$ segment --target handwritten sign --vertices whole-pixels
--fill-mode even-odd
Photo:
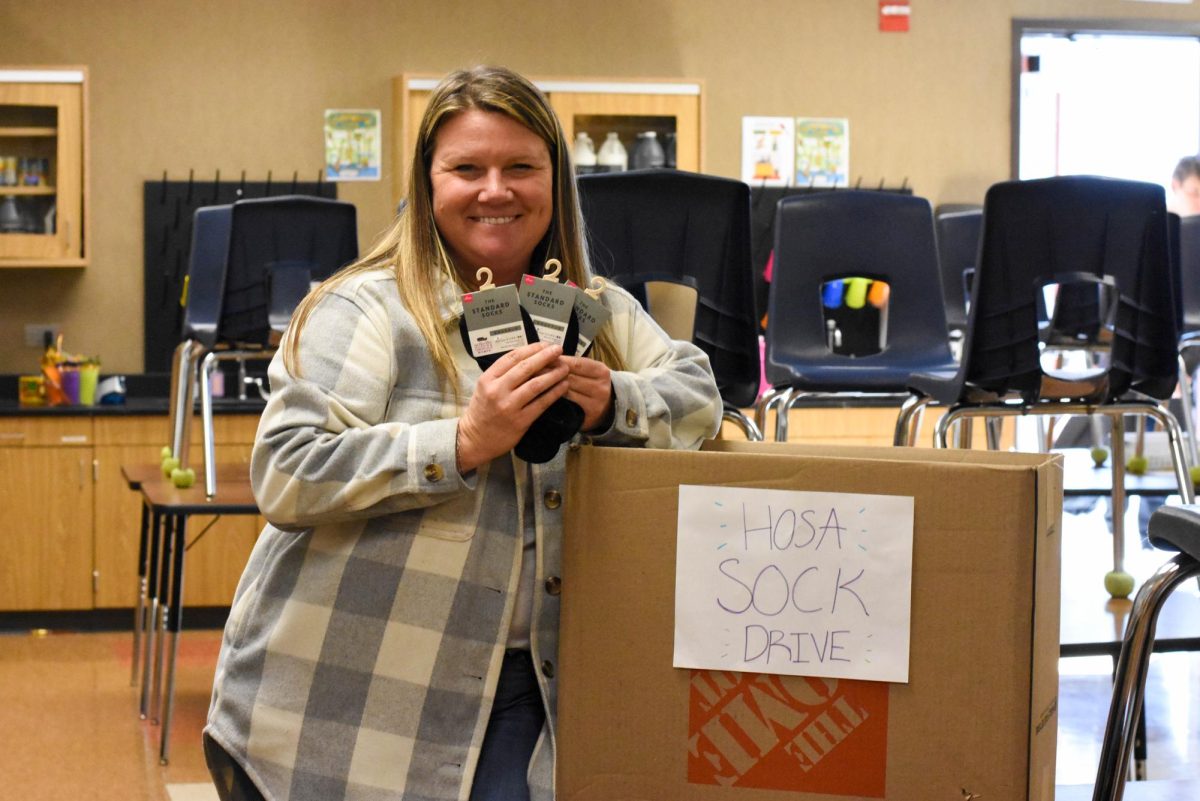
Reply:
[[[683,485],[679,489],[674,655],[674,667],[901,682],[908,681],[913,522],[912,497]]]

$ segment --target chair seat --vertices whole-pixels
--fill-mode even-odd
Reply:
[[[1200,505],[1183,505],[1181,506],[1162,506],[1153,514],[1149,528],[1149,539],[1155,547],[1172,551],[1181,551],[1200,561]]]
[[[909,391],[915,374],[930,374],[952,378],[957,372],[957,365],[949,359],[941,363],[919,364],[872,362],[872,356],[859,359],[843,359],[836,363],[815,364],[810,362],[795,367],[787,365],[768,365],[767,379],[773,386],[790,385],[798,391],[843,392],[849,387],[861,392],[877,392],[904,393]]]

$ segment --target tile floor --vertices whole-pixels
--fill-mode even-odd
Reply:
[[[174,731],[169,767],[157,764],[159,728],[137,718],[137,698],[130,684],[131,637],[125,632],[32,634],[26,631],[0,635],[0,766],[4,797],[32,801],[86,800],[91,801],[210,801],[216,797],[208,782],[199,743],[219,641],[219,631],[188,631],[181,637]],[[1200,654],[1165,654],[1154,657],[1148,688],[1148,770],[1151,778],[1200,778]],[[1092,782],[1109,698],[1111,662],[1107,657],[1079,657],[1060,660],[1058,782],[1066,785]],[[1100,581],[1111,554],[1111,539],[1106,535],[1102,503],[1089,512],[1064,517],[1064,541],[1096,538],[1096,547],[1084,549],[1089,557],[1069,560],[1063,576],[1070,588]],[[1135,535],[1129,549],[1132,573],[1145,575],[1163,560],[1161,552],[1140,553]],[[1130,531],[1136,531],[1136,503],[1130,509]],[[1193,582],[1183,591],[1197,593]]]

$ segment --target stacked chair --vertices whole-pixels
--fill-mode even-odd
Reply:
[[[961,365],[957,370],[914,375],[909,411],[931,400],[950,407],[937,426],[936,445],[946,447],[950,426],[974,418],[1080,414],[1108,416],[1112,422],[1113,506],[1124,508],[1124,414],[1154,418],[1168,434],[1174,469],[1184,503],[1192,503],[1193,493],[1179,423],[1160,403],[1170,397],[1176,385],[1178,346],[1167,215],[1161,186],[1114,179],[1073,176],[999,183],[987,191],[983,235]],[[1059,347],[1107,355],[1069,372],[1048,365],[1042,354]],[[1123,515],[1113,514],[1114,570],[1122,571]],[[1047,323],[1038,305],[1049,285],[1059,286],[1058,299]]]
[[[956,369],[949,343],[935,239],[932,208],[926,199],[884,192],[840,191],[789,196],[778,203],[775,231],[775,267],[770,289],[765,364],[766,379],[772,388],[762,396],[756,410],[757,423],[762,428],[771,409],[777,409],[776,440],[786,441],[788,410],[803,399],[836,398],[845,402],[885,402],[902,399],[911,391],[913,374]],[[865,356],[836,353],[822,308],[828,282],[852,277],[887,284],[886,341],[881,350]],[[897,431],[896,444],[910,445],[916,430]]]
[[[942,291],[947,323],[952,338],[959,340],[966,327],[970,288],[978,255],[982,224],[982,207],[944,209],[940,206],[935,215],[935,224],[939,265],[942,282]]]
[[[240,372],[247,360],[271,358],[295,308],[313,284],[325,279],[358,256],[355,206],[341,201],[307,196],[282,196],[238,201],[231,205],[197,209],[195,219],[183,337],[172,368],[172,447],[182,466],[186,466],[189,421],[193,405],[194,368],[198,361],[203,421],[206,493],[210,498],[217,493],[211,376],[220,361],[236,360]],[[244,392],[244,381],[239,371],[239,393]]]
[[[587,232],[592,270],[630,290],[654,314],[655,282],[695,288],[696,300],[692,341],[708,354],[724,404],[724,418],[739,425],[751,441],[763,438],[758,426],[740,410],[754,406],[760,382],[760,363],[751,266],[749,186],[739,181],[672,170],[649,170],[581,176],[577,182]],[[688,292],[670,292],[674,295],[687,297]]]
[[[1200,445],[1197,441],[1195,429],[1194,392],[1194,375],[1200,367],[1200,216],[1177,218],[1177,239],[1173,243],[1178,247],[1172,252],[1178,256],[1177,285],[1179,291],[1177,298],[1180,341],[1179,379],[1185,430],[1189,435],[1194,455],[1200,460]]]

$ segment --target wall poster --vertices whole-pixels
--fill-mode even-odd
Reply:
[[[793,171],[795,148],[794,119],[789,117],[758,117],[748,116],[743,118],[742,141],[742,180],[754,186],[786,186],[790,184]]]
[[[332,181],[380,181],[382,141],[381,128],[381,112],[377,109],[335,109],[325,111],[324,126],[325,156],[325,179]]]
[[[795,185],[800,186],[827,187],[845,187],[849,185],[849,120],[845,118],[819,118],[799,117],[795,119],[796,167]]]

